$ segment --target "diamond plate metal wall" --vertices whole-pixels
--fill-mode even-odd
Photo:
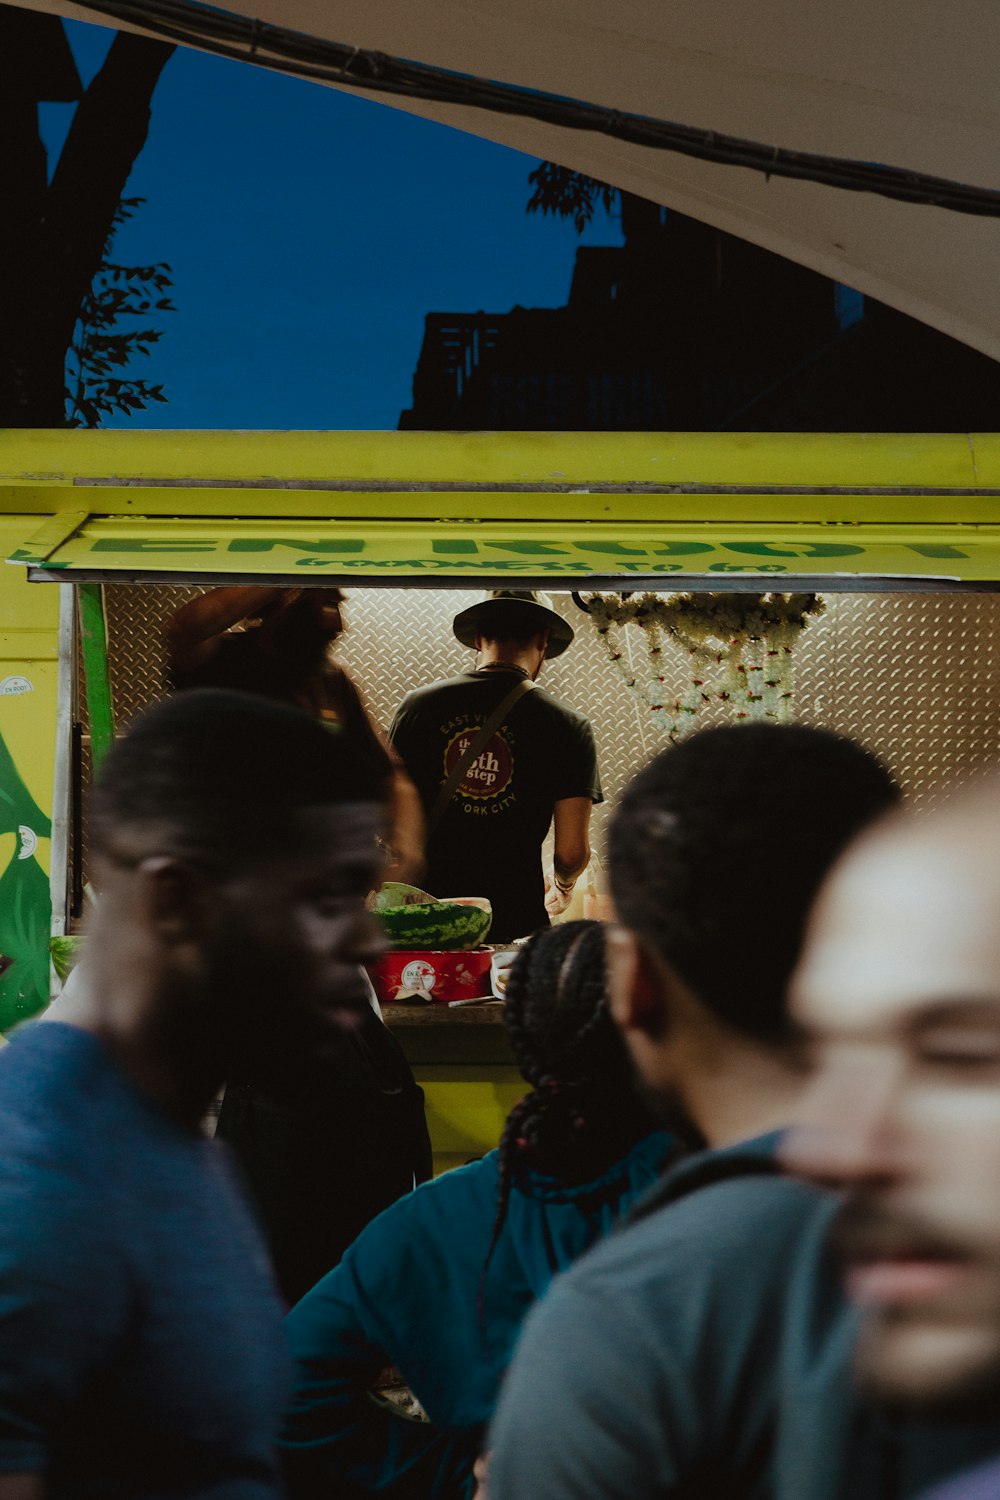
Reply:
[[[204,591],[198,588],[150,587],[114,585],[105,587],[105,605],[108,629],[111,684],[117,724],[119,728],[144,707],[163,694],[163,643],[166,626],[173,612],[185,602]]]
[[[858,739],[884,758],[915,802],[927,807],[978,767],[1000,755],[1000,596],[981,594],[828,595],[826,613],[808,626],[797,653],[797,713],[802,720],[828,726]],[[479,596],[475,591],[352,589],[347,611],[350,630],[337,649],[355,675],[376,718],[386,727],[398,702],[409,689],[472,665],[472,656],[451,637],[452,615]],[[635,770],[664,743],[609,663],[590,623],[566,594],[555,596],[555,605],[578,629],[574,648],[544,671],[544,685],[588,715],[595,727],[607,799],[613,801]],[[159,586],[110,586],[106,592],[115,701],[120,724],[162,692],[161,639],[169,614],[198,590]],[[681,693],[687,684],[685,657],[666,667],[670,688]],[[595,821],[598,842],[608,811],[601,808]],[[721,706],[706,717],[705,723],[724,720]]]

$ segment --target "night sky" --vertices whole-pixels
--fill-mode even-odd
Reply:
[[[207,55],[177,50],[154,95],[150,137],[126,189],[148,201],[116,240],[115,258],[126,263],[169,262],[178,312],[162,315],[163,338],[149,361],[138,360],[135,375],[164,384],[170,403],[109,425],[187,428],[395,428],[401,408],[408,406],[426,312],[508,311],[512,306],[558,306],[566,301],[578,237],[570,223],[525,213],[533,159],[493,144],[318,85]],[[84,83],[96,71],[112,34],[103,28],[69,22],[67,27]],[[52,153],[68,125],[72,105],[43,107],[43,132]],[[581,242],[620,243],[617,221],[602,215]]]

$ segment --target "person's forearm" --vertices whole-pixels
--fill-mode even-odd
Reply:
[[[571,890],[580,874],[586,869],[590,859],[589,829],[591,813],[591,802],[588,796],[576,796],[557,801],[554,808],[553,878],[558,889],[564,894]]]
[[[554,852],[553,869],[557,884],[565,888],[571,888],[590,862],[590,849],[588,844],[570,851],[562,851],[557,847]]]
[[[168,639],[175,649],[197,645],[244,619],[255,615],[283,591],[272,586],[236,586],[216,588],[191,601],[175,613],[167,628]]]

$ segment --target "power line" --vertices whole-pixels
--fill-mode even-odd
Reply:
[[[458,73],[327,40],[185,0],[80,0],[82,7],[115,20],[138,24],[166,39],[202,48],[221,56],[329,83],[529,118],[560,127],[601,133],[630,143],[785,178],[796,179],[974,215],[1000,217],[1000,191],[888,165],[772,146],[735,136]]]

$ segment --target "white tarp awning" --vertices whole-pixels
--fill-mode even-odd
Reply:
[[[760,0],[752,7],[705,0],[544,0],[336,0],[257,0],[244,14],[324,38],[517,85],[794,149],[908,168],[983,187],[1000,187],[1000,99],[996,85],[996,60],[1000,52],[1000,9],[993,0],[835,0]],[[718,165],[528,119],[470,108],[383,96],[386,103],[579,170],[726,230],[855,287],[1000,360],[1000,221]],[[100,21],[98,14],[68,0],[20,0],[21,4],[80,20]]]

